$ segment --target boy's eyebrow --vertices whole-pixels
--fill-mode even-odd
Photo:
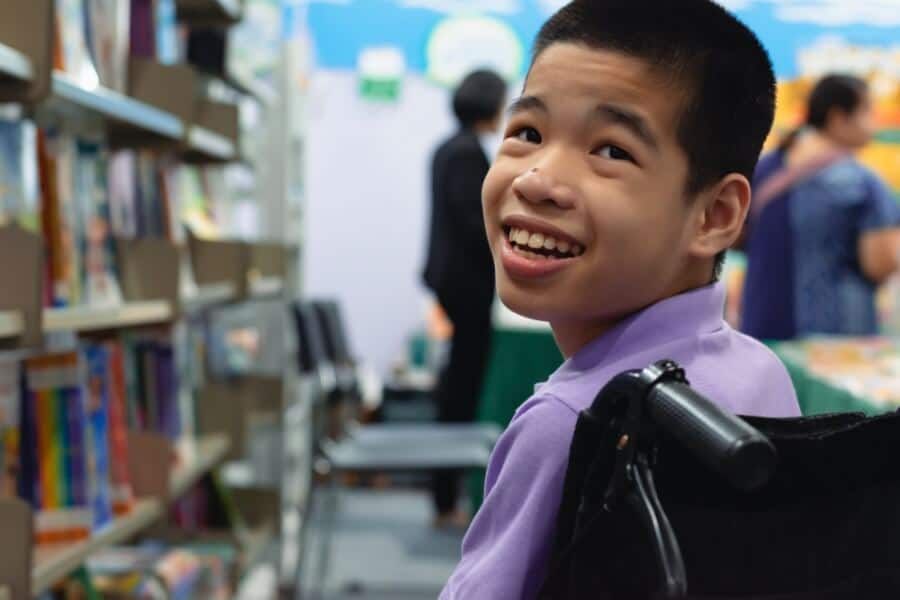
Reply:
[[[508,110],[508,115],[513,115],[524,111],[533,110],[537,110],[543,112],[549,112],[545,103],[538,96],[522,96],[513,101]]]
[[[610,122],[625,127],[654,150],[658,150],[659,146],[659,142],[645,119],[638,114],[622,106],[613,104],[601,104],[594,111],[594,117],[605,122]]]

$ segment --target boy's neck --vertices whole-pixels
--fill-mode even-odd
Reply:
[[[589,320],[576,319],[563,321],[555,321],[550,323],[556,343],[565,359],[569,359],[590,343],[602,336],[626,319],[661,301],[712,284],[709,279],[694,279],[686,285],[675,286],[667,293],[645,305],[629,313],[611,318],[600,318]]]

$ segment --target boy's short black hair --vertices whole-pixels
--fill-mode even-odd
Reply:
[[[533,60],[552,44],[560,42],[579,43],[591,48],[619,52],[645,61],[671,80],[682,95],[682,113],[678,122],[677,139],[688,157],[689,173],[686,192],[693,194],[714,184],[730,173],[740,173],[751,179],[765,140],[773,124],[775,107],[776,81],[769,56],[753,32],[722,7],[710,0],[574,0],[557,12],[540,30],[534,46]],[[725,257],[720,255],[715,263],[718,272]]]
[[[481,121],[489,121],[497,117],[502,110],[507,90],[506,82],[495,72],[488,70],[477,70],[466,76],[456,89],[453,96],[453,111],[462,128],[468,129]]]

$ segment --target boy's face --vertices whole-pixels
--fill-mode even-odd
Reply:
[[[699,208],[684,195],[689,163],[676,138],[677,121],[683,105],[680,95],[642,61],[616,52],[592,50],[576,44],[556,43],[547,48],[533,64],[521,99],[513,107],[500,151],[483,185],[483,205],[487,232],[495,262],[498,290],[504,303],[519,314],[560,325],[595,327],[601,334],[605,325],[690,286],[686,278],[692,264],[689,247],[696,229]]]

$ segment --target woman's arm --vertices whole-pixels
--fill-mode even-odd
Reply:
[[[900,228],[893,227],[891,228],[868,231],[863,233],[859,240],[858,249],[859,264],[864,275],[876,284],[881,284],[900,268]]]

